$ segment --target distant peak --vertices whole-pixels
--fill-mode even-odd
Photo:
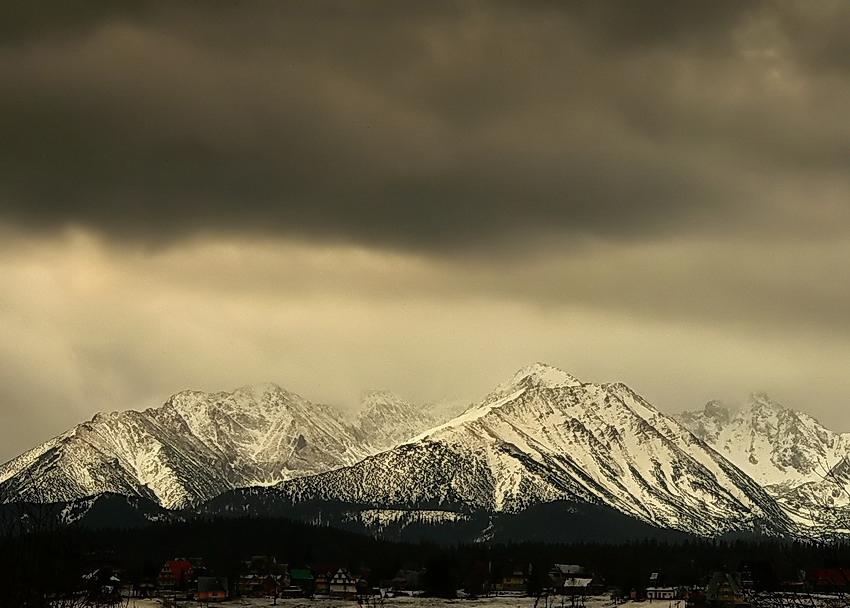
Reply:
[[[268,382],[254,385],[245,385],[232,391],[206,392],[194,390],[184,390],[171,396],[165,405],[183,411],[192,411],[212,406],[217,403],[233,399],[245,403],[255,402],[260,403],[266,402],[273,403],[285,401],[291,401],[297,397],[276,384]]]
[[[764,392],[754,392],[749,395],[747,403],[748,406],[753,407],[762,406],[774,410],[781,410],[785,409],[782,405],[772,400],[768,394]]]
[[[582,385],[576,378],[563,370],[547,364],[539,362],[535,362],[519,370],[512,379],[512,383],[516,384],[527,381],[535,386],[547,388],[570,387]]]
[[[716,400],[711,400],[704,405],[704,412],[706,416],[720,420],[724,422],[728,422],[730,415],[729,410],[722,401]]]
[[[234,394],[243,394],[258,397],[269,395],[273,395],[286,394],[287,392],[283,388],[276,384],[271,382],[267,382],[254,385],[248,385],[240,387],[234,391]]]
[[[404,401],[398,396],[389,390],[381,389],[367,389],[361,394],[360,399],[361,403],[369,403],[377,401],[389,401],[393,402]]]
[[[382,390],[370,389],[363,392],[360,397],[360,407],[364,412],[369,411],[392,409],[409,409],[412,407],[410,403],[388,390]]]

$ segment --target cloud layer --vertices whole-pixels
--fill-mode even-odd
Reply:
[[[611,238],[643,238],[651,234],[762,229],[846,233],[850,126],[844,101],[849,94],[846,3],[712,3],[710,7],[668,2],[623,6],[619,3],[427,3],[207,3],[95,4],[81,13],[53,5],[45,23],[28,12],[45,10],[16,5],[0,55],[0,214],[30,229],[82,225],[122,237],[161,241],[203,231],[300,236],[430,250],[527,246],[537,238],[587,234]]]
[[[154,406],[181,388],[217,390],[274,380],[309,398],[350,405],[365,388],[390,388],[415,401],[477,399],[523,364],[542,359],[592,381],[624,380],[668,412],[697,407],[706,400],[764,390],[844,431],[847,354],[850,350],[850,113],[850,6],[845,2],[427,2],[125,2],[17,2],[0,10],[0,357],[1,461],[101,410]]]

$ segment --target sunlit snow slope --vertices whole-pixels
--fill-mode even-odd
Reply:
[[[570,499],[610,505],[622,512],[652,524],[706,534],[737,530],[762,530],[782,533],[794,526],[772,498],[750,478],[672,419],[661,413],[624,385],[583,383],[563,371],[539,363],[523,369],[484,400],[452,420],[414,438],[411,442],[368,458],[358,464],[316,476],[279,483],[277,490],[294,501],[323,499],[388,507],[431,508],[438,506],[516,512],[534,503]]]
[[[206,500],[235,487],[273,484],[291,478],[319,473],[352,464],[434,424],[434,420],[407,403],[387,393],[367,393],[361,416],[348,422],[335,409],[310,402],[275,385],[242,388],[230,393],[180,392],[162,406],[141,412],[131,411],[102,414],[0,466],[0,496],[4,502],[23,500],[46,502],[68,501],[105,492],[149,498],[168,508],[181,507]]]

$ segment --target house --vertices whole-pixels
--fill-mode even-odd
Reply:
[[[228,579],[225,577],[202,576],[198,577],[197,596],[197,600],[202,601],[225,601],[228,597]]]
[[[333,575],[321,570],[319,570],[315,577],[314,586],[315,593],[321,595],[326,595],[329,593],[330,581]]]
[[[650,601],[657,600],[671,600],[680,598],[681,594],[680,588],[674,587],[662,587],[652,586],[646,588],[646,599]]]
[[[167,560],[160,571],[157,577],[157,585],[160,590],[185,590],[191,581],[195,580],[196,574],[196,568],[191,561],[184,558],[176,558],[171,560]]]
[[[706,589],[706,605],[712,608],[747,608],[751,605],[745,598],[740,574],[736,573],[720,572],[715,572],[712,577]]]
[[[502,572],[500,577],[494,582],[493,587],[496,592],[524,592],[527,590],[530,571],[530,564],[509,564]]]
[[[241,597],[272,597],[278,595],[289,587],[289,579],[288,575],[278,575],[268,574],[264,575],[254,574],[244,574],[239,576],[236,583],[236,593]]]
[[[399,569],[392,579],[381,581],[381,586],[396,591],[405,591],[418,590],[422,588],[423,573],[421,570],[405,569]]]
[[[604,583],[598,575],[586,576],[572,576],[565,579],[563,584],[560,588],[556,588],[556,592],[564,595],[573,596],[583,596],[598,595],[604,592]]]
[[[109,605],[119,603],[121,598],[121,582],[114,571],[109,569],[99,568],[87,574],[82,577],[82,593],[89,604],[94,605]]]
[[[347,568],[338,568],[329,581],[328,592],[330,596],[345,599],[355,599],[357,592],[356,582]]]
[[[237,578],[235,585],[235,593],[240,597],[261,597],[263,594],[258,594],[258,590],[262,576],[254,574],[242,574]]]
[[[683,589],[665,584],[664,577],[658,572],[651,572],[649,579],[649,585],[647,586],[645,596],[650,602],[654,600],[664,600],[681,599],[683,596]]]
[[[243,571],[254,574],[279,574],[287,570],[287,564],[279,564],[275,556],[252,556],[242,562]]]
[[[290,586],[300,589],[302,595],[306,597],[312,597],[316,590],[316,582],[310,569],[305,568],[301,569],[295,568],[289,569]]]
[[[259,591],[262,597],[277,597],[281,592],[289,587],[289,575],[288,574],[269,574],[263,577],[261,581],[259,581]]]
[[[572,564],[554,564],[547,574],[551,583],[552,587],[558,588],[563,587],[565,580],[568,578],[585,575],[585,568],[581,566]]]
[[[842,568],[819,568],[815,569],[809,569],[804,571],[803,581],[809,586],[821,590],[844,591],[850,588],[850,569]]]
[[[580,595],[591,595],[589,588],[593,578],[587,577],[570,577],[566,579],[561,587],[555,589],[558,593],[571,596]]]

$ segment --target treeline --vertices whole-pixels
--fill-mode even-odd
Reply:
[[[144,528],[94,530],[71,526],[0,535],[0,606],[42,606],[45,593],[66,593],[78,586],[82,575],[101,567],[117,570],[126,584],[155,579],[165,560],[177,557],[202,557],[210,573],[236,578],[243,560],[253,555],[272,555],[294,567],[348,566],[355,574],[365,574],[373,586],[392,577],[400,569],[425,569],[424,591],[437,596],[450,596],[459,588],[481,589],[483,579],[495,580],[516,565],[530,570],[528,586],[530,593],[546,587],[548,571],[554,563],[577,564],[602,577],[608,587],[626,591],[647,587],[651,572],[660,572],[666,584],[699,585],[715,570],[747,571],[758,589],[775,589],[799,576],[799,571],[808,568],[843,567],[850,565],[850,544],[825,545],[767,539],[747,540],[711,540],[691,538],[676,543],[654,540],[613,543],[582,542],[563,544],[530,543],[437,545],[429,543],[393,543],[344,531],[273,518],[230,518],[154,523]]]

